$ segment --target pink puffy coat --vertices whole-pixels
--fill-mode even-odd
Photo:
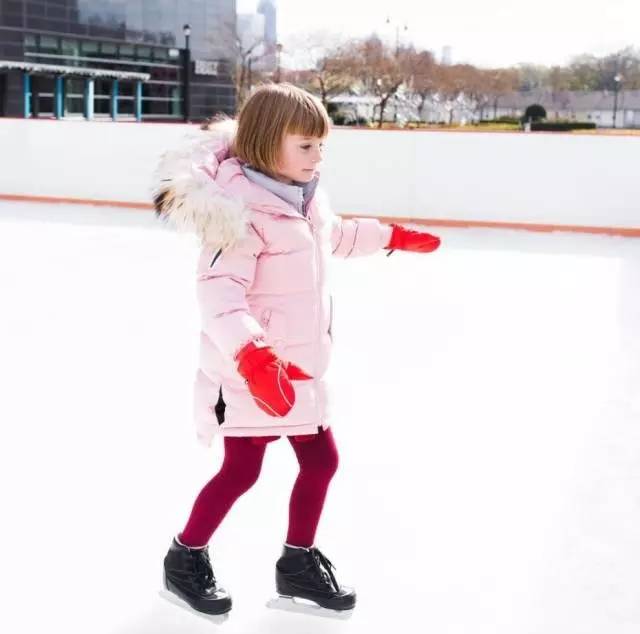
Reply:
[[[230,436],[300,435],[317,433],[319,426],[326,428],[332,424],[326,376],[332,342],[333,303],[326,277],[329,256],[352,257],[375,253],[388,244],[392,228],[373,219],[343,220],[331,211],[321,191],[317,190],[308,206],[306,218],[285,201],[247,178],[238,159],[229,156],[229,146],[235,132],[235,122],[227,121],[202,132],[182,148],[165,154],[156,173],[154,194],[158,210],[181,230],[193,231],[200,237],[202,246],[197,272],[197,289],[202,321],[200,362],[195,381],[195,415],[198,439],[208,447],[216,434]],[[267,415],[255,404],[246,384],[238,372],[234,356],[249,340],[264,339],[283,360],[294,362],[314,377],[311,381],[295,381],[296,403],[287,415],[280,418]]]

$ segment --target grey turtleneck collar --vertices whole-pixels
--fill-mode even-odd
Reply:
[[[308,204],[313,197],[318,183],[318,176],[316,175],[312,180],[307,183],[298,183],[288,184],[277,180],[247,165],[243,165],[242,168],[244,174],[249,180],[258,185],[263,187],[284,201],[292,205],[302,216],[306,217]]]

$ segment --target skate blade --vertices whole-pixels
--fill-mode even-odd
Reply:
[[[192,614],[200,617],[215,624],[222,624],[229,619],[229,612],[219,615],[208,614],[195,610],[187,603],[168,590],[164,589],[159,591],[160,596],[167,601],[185,610]]]
[[[334,610],[322,607],[312,601],[298,598],[283,596],[281,595],[268,601],[266,605],[268,608],[291,612],[342,620],[347,620],[353,615],[354,609],[346,610]]]

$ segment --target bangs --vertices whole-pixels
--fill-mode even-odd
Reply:
[[[307,94],[302,94],[295,100],[286,129],[287,133],[311,137],[325,138],[329,133],[330,123],[326,110],[318,100]]]

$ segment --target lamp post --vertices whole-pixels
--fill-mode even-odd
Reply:
[[[276,64],[275,83],[280,83],[281,79],[281,54],[284,46],[280,43],[276,43]]]
[[[400,26],[397,22],[395,28],[395,56],[398,57],[400,49]],[[387,25],[392,25],[393,21],[390,17],[387,17],[386,22]],[[405,23],[402,29],[404,32],[408,31],[408,27]]]
[[[190,82],[191,68],[191,57],[190,42],[191,28],[189,24],[183,24],[183,33],[185,37],[185,47],[183,50],[183,117],[185,122],[190,122],[191,90]]]
[[[618,106],[618,96],[620,88],[621,83],[623,79],[622,75],[619,73],[617,73],[614,78],[614,98],[613,121],[613,128],[616,128],[616,122]]]

